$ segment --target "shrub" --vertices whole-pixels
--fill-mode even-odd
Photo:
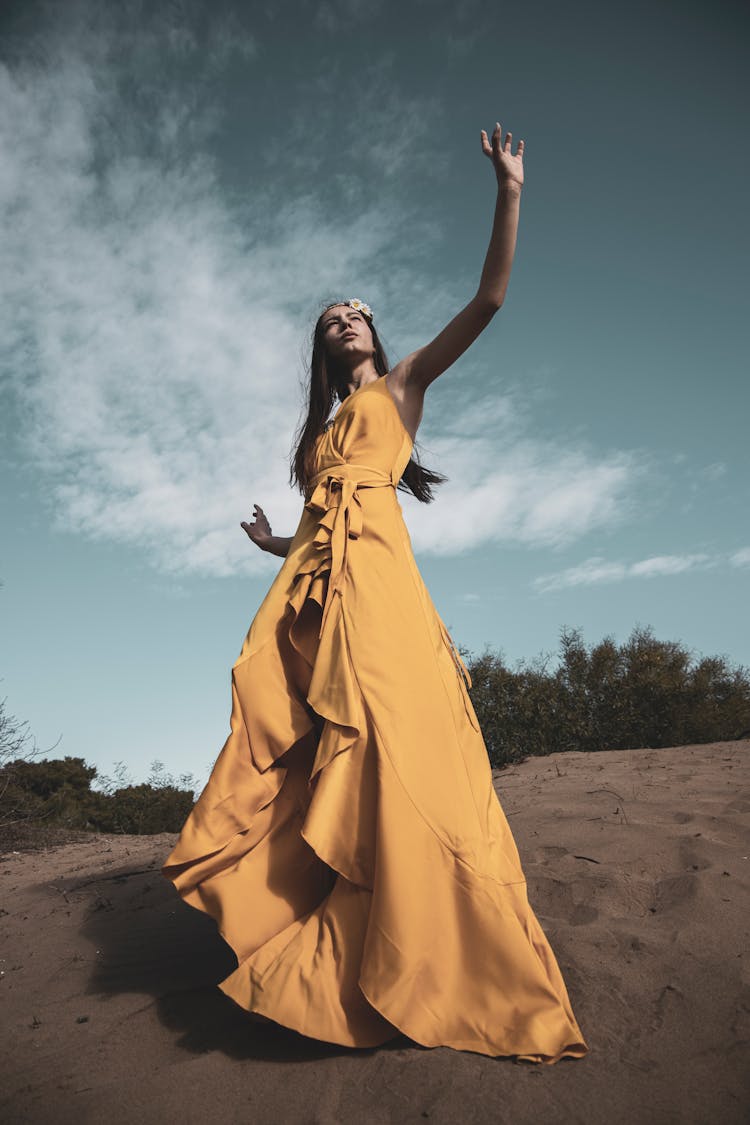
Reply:
[[[750,670],[731,666],[725,657],[694,658],[691,652],[678,642],[656,640],[651,629],[638,626],[620,647],[609,636],[594,646],[586,646],[579,629],[562,629],[557,667],[549,670],[550,656],[519,664],[511,671],[499,654],[487,650],[480,656],[465,660],[474,684],[470,693],[481,725],[492,766],[499,767],[530,756],[570,750],[591,751],[665,746],[717,741],[740,737],[750,731]]]
[[[65,759],[33,761],[17,759],[0,764],[0,825],[6,846],[12,846],[18,834],[18,826],[64,829],[70,831],[95,831],[129,834],[148,834],[179,831],[194,803],[193,780],[190,774],[182,775],[177,781],[165,771],[161,762],[153,763],[148,782],[140,784],[126,783],[124,764],[117,763],[114,781],[106,776],[100,778],[95,766],[89,765],[81,758],[65,757]],[[90,784],[95,781],[101,785],[99,790],[93,790]]]

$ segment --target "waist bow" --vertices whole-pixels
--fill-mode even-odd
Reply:
[[[362,488],[396,486],[398,482],[393,479],[393,475],[376,468],[360,464],[344,463],[325,467],[310,479],[311,495],[305,506],[308,511],[322,513],[314,540],[315,544],[323,544],[330,538],[331,568],[328,591],[319,634],[321,636],[335,595],[342,596],[347,572],[348,540],[359,538],[363,529],[363,512],[358,490]]]

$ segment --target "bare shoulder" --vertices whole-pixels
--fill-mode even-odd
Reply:
[[[425,389],[411,375],[411,364],[412,356],[408,356],[396,364],[387,374],[384,381],[394,400],[406,430],[414,440],[423,415]]]

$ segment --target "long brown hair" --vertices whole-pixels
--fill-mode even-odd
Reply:
[[[307,414],[298,428],[295,438],[296,448],[292,457],[290,473],[290,483],[297,486],[302,494],[307,494],[309,483],[315,471],[313,456],[316,439],[326,429],[326,422],[337,398],[343,402],[349,393],[345,371],[337,371],[327,356],[322,329],[323,315],[335,304],[348,302],[328,302],[317,319],[312,337],[312,352],[306,389],[308,404]],[[449,479],[441,473],[427,469],[419,463],[416,446],[397,486],[405,491],[409,491],[420,501],[428,503],[434,499],[432,487]],[[374,365],[379,376],[386,375],[390,369],[387,357],[372,320],[365,316],[375,346]]]

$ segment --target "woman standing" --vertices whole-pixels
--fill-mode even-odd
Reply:
[[[232,672],[231,733],[163,871],[187,903],[211,915],[238,958],[238,967],[219,987],[240,1006],[319,1040],[357,1047],[375,1046],[402,1032],[419,1043],[550,1063],[588,1051],[553,952],[529,904],[517,848],[493,786],[488,754],[468,691],[471,680],[418,571],[396,490],[401,486],[428,502],[441,478],[412,457],[426,390],[474,341],[504,302],[514,253],[523,178],[523,140],[512,154],[512,136],[497,125],[490,140],[482,130],[482,150],[492,161],[499,187],[492,234],[477,293],[436,338],[389,370],[369,306],[356,298],[327,306],[318,319],[314,335],[308,413],[299,437],[291,474],[307,501],[293,537],[275,537],[260,507],[243,527],[255,544],[285,559],[253,621]],[[343,403],[329,426],[325,425],[336,397]]]

